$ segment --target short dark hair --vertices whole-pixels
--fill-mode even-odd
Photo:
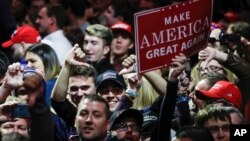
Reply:
[[[249,32],[250,28],[250,24],[246,22],[242,21],[237,21],[239,22],[232,23],[232,28],[231,26],[233,33],[238,34],[249,40],[250,40],[250,34]]]
[[[136,11],[138,9],[134,9],[132,6],[131,2],[128,0],[113,0],[111,4],[112,8],[113,6],[114,12],[114,17],[119,17],[119,16],[123,17],[123,21],[128,23],[132,25],[133,25],[133,15]]]
[[[225,109],[230,113],[228,114],[235,113],[240,117],[238,118],[242,119],[240,120],[243,121],[243,115],[238,108],[230,106],[226,106]]]
[[[189,138],[194,141],[214,141],[213,137],[209,130],[201,126],[184,126],[177,130],[176,134],[176,138]]]
[[[46,4],[47,11],[47,15],[50,17],[54,16],[57,22],[58,27],[62,28],[69,23],[69,20],[67,15],[66,12],[65,8],[62,5],[58,4],[48,4],[47,6]]]
[[[217,119],[224,121],[229,120],[231,124],[231,119],[230,114],[225,108],[217,105],[210,104],[208,105],[202,109],[198,111],[199,112],[195,115],[194,120],[195,125],[204,126],[204,125],[209,119],[214,118],[215,120],[219,120]]]
[[[93,66],[88,67],[80,66],[73,66],[71,72],[71,76],[83,76],[92,77],[94,81],[95,85],[96,83],[96,81],[98,74],[96,70]]]
[[[106,116],[108,120],[110,116],[110,110],[108,102],[101,96],[97,94],[92,94],[94,95],[87,95],[82,98],[80,103],[78,104],[80,105],[81,103],[82,101],[87,100],[93,102],[94,101],[99,102],[105,104],[105,108],[106,106],[105,110]],[[79,105],[78,107],[78,111],[79,109],[80,106]]]
[[[76,17],[80,18],[84,16],[85,16],[85,10],[90,7],[90,2],[89,4],[88,0],[67,0],[66,3],[68,7],[71,11]]]
[[[83,47],[83,43],[84,35],[82,31],[79,27],[75,26],[68,26],[63,29],[64,33],[64,34],[69,41],[70,41],[72,45],[77,44],[79,44],[79,47]]]

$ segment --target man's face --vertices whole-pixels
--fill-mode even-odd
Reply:
[[[107,81],[102,84],[101,84],[100,88],[97,89],[99,89],[98,92],[108,103],[110,107],[110,111],[114,111],[116,109],[120,102],[121,97],[123,96],[125,91],[123,87],[122,87],[118,84],[112,80],[108,81]]]
[[[107,112],[107,108],[105,104],[97,101],[90,101],[87,99],[86,99],[79,104],[79,109],[75,119],[75,126],[80,137],[84,140],[97,140],[104,139],[106,136],[107,132],[107,128],[108,120],[106,110]]]
[[[206,69],[201,69],[203,66],[204,68],[205,62],[206,61],[202,61],[200,65],[200,75],[201,78],[205,78],[206,77],[208,72],[212,72],[213,71],[221,74],[225,74],[224,73],[221,63],[220,65],[219,62],[213,59],[213,60],[210,61],[205,68]]]
[[[109,52],[110,49],[109,46],[105,46],[103,41],[104,40],[100,38],[95,36],[90,36],[86,34],[84,40],[84,51],[86,54],[86,58],[87,62],[92,63],[96,63],[103,59],[104,57],[105,59],[105,55]]]
[[[11,121],[3,122],[5,123],[1,124],[0,129],[0,131],[2,135],[14,132],[16,132],[26,137],[29,137],[28,128],[28,123],[25,119],[21,118],[17,118]]]
[[[227,119],[225,121],[218,119],[210,118],[212,119],[210,119],[206,122],[204,126],[207,128],[208,128],[212,135],[215,141],[230,141],[230,128],[229,130],[230,121],[231,120]]]
[[[95,94],[96,91],[95,86],[94,79],[92,77],[80,76],[73,76],[69,78],[69,81],[68,92],[70,95],[72,102],[74,102],[74,104],[78,105],[81,99],[84,95],[88,95]]]
[[[44,7],[39,11],[38,15],[38,19],[37,17],[36,22],[39,26],[39,31],[42,32],[48,33],[49,27],[52,23],[53,22],[50,16],[49,18],[47,14],[47,9],[48,8]]]
[[[197,95],[196,90],[209,90],[210,88],[208,84],[207,83],[206,79],[202,79],[204,80],[200,80],[195,87],[193,92],[189,94],[189,96],[192,100],[195,105],[200,109],[204,107],[206,103],[204,102],[206,101],[198,96]]]
[[[132,48],[133,47],[133,43],[130,36],[128,32],[120,30],[118,31],[114,31],[114,37],[111,44],[111,53],[117,56],[125,56],[123,55],[128,54],[128,50]]]
[[[140,137],[140,128],[135,119],[130,117],[125,118],[118,122],[114,127],[114,131],[118,132],[117,133],[117,138],[120,139],[128,140],[133,141],[139,141]]]
[[[115,12],[113,6],[111,5],[104,11],[103,15],[105,19],[105,21],[108,27],[109,26],[110,27],[111,26],[117,22],[118,22],[119,19],[115,17],[114,16]]]

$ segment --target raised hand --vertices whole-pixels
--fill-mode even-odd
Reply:
[[[23,69],[24,71],[23,65],[22,67],[20,63],[14,63],[10,65],[9,66],[4,79],[4,83],[3,83],[4,85],[10,87],[8,88],[14,89],[19,87],[23,85]]]
[[[137,90],[139,89],[142,83],[142,76],[140,74],[136,73],[131,73],[127,75],[128,82],[129,86],[128,84],[128,89],[132,89]]]
[[[133,72],[136,72],[137,68],[135,67],[137,67],[136,60],[136,56],[133,54],[130,55],[130,56],[125,59],[124,60],[122,63],[123,67],[124,65],[124,69],[122,69],[119,73],[120,75]]]
[[[172,60],[171,66],[169,72],[168,80],[172,82],[177,82],[178,80],[178,76],[184,71],[186,62],[187,62],[187,58],[183,53],[179,53],[181,54],[175,56]]]
[[[200,51],[198,55],[198,59],[202,61],[206,60],[210,60],[214,58],[216,54],[216,49],[215,49],[211,47],[208,47]]]
[[[71,49],[67,55],[66,60],[66,64],[73,65],[79,65],[88,67],[90,66],[89,64],[84,62],[84,58],[86,54],[85,54],[79,46],[78,44],[75,44],[73,48]]]
[[[202,61],[204,61],[204,65],[202,66],[203,68],[201,69],[205,69],[207,66],[207,65],[210,61],[216,57],[216,52],[217,50],[211,47],[209,47],[205,48],[205,49],[200,51],[198,55],[198,59]]]
[[[190,83],[190,80],[185,71],[184,71],[179,75],[178,80],[179,78],[179,92],[181,93],[186,92]]]

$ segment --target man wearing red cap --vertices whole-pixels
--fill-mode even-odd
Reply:
[[[12,57],[14,62],[18,62],[22,59],[26,49],[32,45],[40,42],[41,41],[41,37],[39,33],[34,27],[28,25],[25,25],[18,27],[13,33],[10,40],[4,42],[2,45],[3,48],[7,48],[11,47],[13,51]]]
[[[114,66],[115,70],[119,72],[122,68],[123,70],[122,62],[124,59],[128,57],[131,53],[135,53],[133,52],[132,52],[133,46],[134,48],[133,35],[131,25],[128,24],[120,21],[121,22],[118,22],[111,27],[112,30],[114,35],[111,45],[110,63]]]
[[[206,97],[213,99],[215,99],[215,103],[221,102],[221,100],[224,100],[229,103],[238,108],[240,108],[242,103],[242,96],[240,91],[238,87],[232,83],[227,81],[218,81],[216,84],[207,91],[205,90],[197,90],[196,92],[197,94],[201,94]],[[223,105],[223,101],[222,102]]]

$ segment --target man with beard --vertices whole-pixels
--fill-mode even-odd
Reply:
[[[139,110],[133,109],[126,109],[124,110],[117,111],[113,113],[110,119],[110,134],[108,140],[113,141],[128,141],[126,140],[133,141],[139,141],[140,139],[141,128],[143,121],[143,117]]]

